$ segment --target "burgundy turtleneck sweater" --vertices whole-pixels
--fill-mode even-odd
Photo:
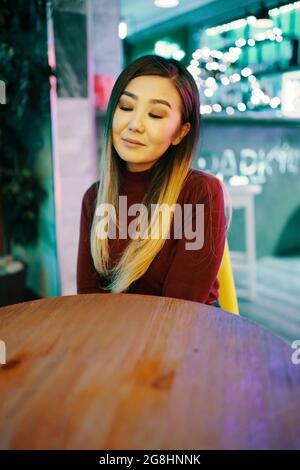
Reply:
[[[226,232],[226,222],[222,187],[218,179],[213,176],[191,168],[187,179],[176,202],[180,204],[192,204],[193,210],[193,230],[195,226],[195,204],[204,204],[204,243],[202,249],[192,250],[186,250],[185,244],[192,241],[185,238],[179,239],[174,238],[174,231],[170,230],[170,238],[166,240],[163,247],[151,264],[145,274],[132,284],[126,293],[132,293],[171,297],[212,304],[218,299],[218,282],[216,278],[223,254]],[[85,193],[83,197],[81,212],[79,245],[77,263],[77,288],[78,294],[91,293],[107,293],[103,288],[105,280],[95,269],[90,250],[90,233],[99,182],[95,182]],[[127,206],[136,203],[141,203],[149,182],[150,170],[139,172],[131,172],[126,168],[120,190],[120,195],[127,195]],[[126,239],[109,239],[110,255],[110,262],[118,260],[130,239]],[[128,223],[136,217],[128,216]]]

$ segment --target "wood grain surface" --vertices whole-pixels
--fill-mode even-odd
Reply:
[[[39,300],[0,308],[0,337],[7,345],[7,364],[0,366],[0,449],[249,449],[300,449],[300,365],[294,365],[291,360],[293,350],[289,344],[247,320],[214,307],[176,299],[128,294],[90,294]]]

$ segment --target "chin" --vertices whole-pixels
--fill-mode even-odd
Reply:
[[[121,155],[121,153],[117,152],[119,156],[123,161],[131,163],[148,163],[147,161],[141,160],[140,156],[136,155],[124,155],[124,153],[123,151]]]

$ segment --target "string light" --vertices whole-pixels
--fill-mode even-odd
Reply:
[[[216,88],[216,81],[214,77],[208,77],[205,82],[208,87],[211,87]]]
[[[252,15],[250,16],[248,16],[247,19],[247,24],[252,25],[254,25],[256,22],[256,17]]]
[[[222,111],[222,108],[220,104],[216,103],[215,105],[214,103],[212,107],[214,111],[218,113]]]
[[[154,47],[155,53],[156,54],[167,58],[172,57],[176,59],[176,60],[180,60],[185,56],[185,52],[184,51],[180,49],[179,45],[175,43],[169,43],[171,42],[161,40],[156,42]]]
[[[222,84],[225,86],[229,85],[230,83],[230,81],[228,77],[222,77],[221,80]]]
[[[241,80],[241,76],[237,73],[233,73],[235,74],[231,75],[230,80],[232,83],[236,83],[240,81]]]
[[[256,42],[275,41],[281,42],[283,33],[280,28],[274,27],[262,32],[255,34],[252,39],[238,38],[235,42],[227,51],[212,49],[206,46],[193,52],[191,61],[188,69],[194,77],[199,88],[204,87],[204,95],[208,98],[212,98],[220,85],[227,87],[232,84],[234,85],[243,79],[247,79],[250,93],[249,99],[245,103],[241,101],[233,106],[228,106],[223,108],[221,104],[217,103],[210,105],[202,105],[200,108],[203,114],[219,113],[224,110],[228,115],[232,115],[237,111],[244,112],[248,109],[253,109],[257,106],[269,106],[274,109],[278,108],[281,103],[279,96],[271,97],[262,90],[258,81],[250,67],[245,67],[240,70],[228,75],[223,73],[232,68],[234,63],[240,59],[244,47],[254,47]],[[256,19],[253,15],[239,22],[232,22],[228,24],[206,30],[206,33],[211,36],[231,29],[235,29],[243,24],[254,24]],[[203,79],[198,78],[200,74],[203,74]],[[212,75],[205,79],[205,75]]]
[[[215,27],[211,28],[209,28],[205,31],[208,36],[214,36],[221,33],[230,31],[231,30],[238,29],[246,26],[247,22],[247,20],[243,18],[232,22]]]
[[[202,105],[201,104],[200,109],[201,114],[210,114],[212,111],[212,106],[208,105]]]
[[[269,17],[268,11],[266,7],[262,2],[260,7],[256,14],[256,19],[254,25],[257,28],[266,28],[272,26],[273,26],[273,19]]]
[[[212,97],[214,93],[212,89],[205,89],[204,92],[205,96],[210,97]]]
[[[242,76],[246,78],[250,76],[252,74],[252,70],[248,67],[246,67],[242,69],[241,74]]]
[[[254,36],[256,41],[261,42],[259,41],[264,41],[266,38],[267,37],[265,33],[258,33]]]
[[[270,97],[265,94],[262,99],[263,103],[266,104],[270,104]]]
[[[215,36],[219,34],[244,27],[248,24],[253,26],[256,22],[256,17],[252,15],[246,18],[238,19],[234,21],[206,29],[205,33],[209,36]],[[268,10],[268,16],[277,16],[280,14],[289,12],[300,8],[300,1],[296,1],[296,2],[284,5],[280,7]]]
[[[254,75],[250,75],[248,78],[248,80],[251,84],[256,82],[257,80],[255,76]]]
[[[258,97],[253,95],[251,97],[251,102],[256,105],[258,105],[260,101]]]
[[[222,59],[223,57],[223,53],[220,51],[216,50],[212,50],[210,54],[211,57],[218,59]]]
[[[296,2],[281,6],[282,7],[275,8],[268,11],[270,12],[268,12],[270,16],[277,16],[280,14],[289,12],[300,8],[300,1],[296,1]]]
[[[183,59],[185,57],[186,53],[182,50],[175,50],[173,53],[173,58],[179,61]]]
[[[198,50],[194,51],[192,55],[193,59],[197,60],[198,61],[201,57],[201,53],[200,49],[196,49]]]
[[[242,112],[246,111],[247,108],[246,107],[245,103],[239,102],[237,106],[238,110]]]
[[[242,47],[246,45],[247,41],[243,38],[241,38],[235,41],[235,45],[238,47]]]
[[[228,106],[227,108],[226,106],[226,113],[229,115],[233,115],[235,112],[234,108],[232,106]]]
[[[280,104],[281,102],[279,98],[280,97],[273,97],[270,101],[270,105],[273,109],[277,108]]]
[[[210,55],[210,49],[207,47],[202,47],[204,48],[200,49],[200,53],[201,55],[199,56],[205,58],[203,59],[208,59]]]

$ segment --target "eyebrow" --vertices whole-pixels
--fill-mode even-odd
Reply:
[[[173,109],[172,108],[169,102],[165,100],[157,99],[150,99],[149,101],[152,103],[158,103],[163,104],[167,106],[171,109]],[[138,96],[128,91],[124,91],[122,94],[126,95],[136,100],[138,99]]]

